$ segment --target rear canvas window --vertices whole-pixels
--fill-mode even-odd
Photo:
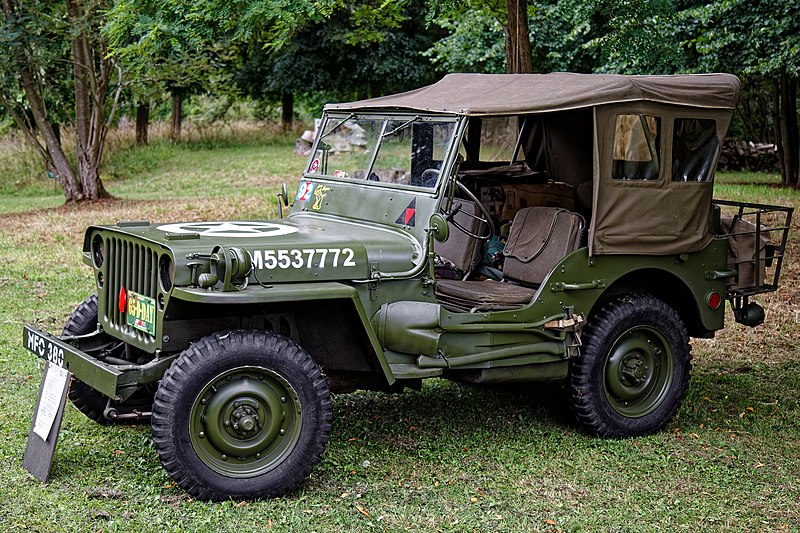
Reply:
[[[686,118],[677,118],[674,123],[673,144],[672,180],[687,182],[706,182],[711,180],[713,175],[713,164],[716,160],[719,144],[717,133],[716,121],[712,119]]]
[[[482,162],[502,162],[507,163],[516,160],[515,150],[519,148],[516,142],[519,135],[518,117],[490,117],[483,119],[481,125],[480,152],[479,157]]]
[[[612,172],[611,179],[628,180],[657,180],[660,172],[660,144],[661,118],[649,115],[630,114],[623,114],[616,117]]]

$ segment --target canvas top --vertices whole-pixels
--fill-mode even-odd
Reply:
[[[736,106],[739,96],[739,79],[732,74],[705,74],[650,76],[630,76],[610,74],[585,74],[563,73],[537,74],[460,74],[448,74],[435,84],[403,93],[347,103],[328,104],[325,109],[347,111],[387,109],[394,109],[473,116],[525,114],[594,107],[599,105],[627,102],[653,102],[702,108],[731,110]]]

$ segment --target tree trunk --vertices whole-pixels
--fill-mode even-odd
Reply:
[[[148,102],[144,104],[139,104],[136,109],[136,146],[142,146],[148,144],[149,115],[150,111]]]
[[[45,164],[49,171],[53,172],[57,181],[64,192],[67,201],[79,201],[83,199],[84,195],[81,184],[76,175],[62,148],[59,137],[48,120],[42,96],[38,91],[38,86],[27,67],[23,67],[20,72],[20,80],[33,116],[36,127],[41,134],[45,144],[45,150],[42,154]],[[29,132],[30,139],[35,139],[35,132]]]
[[[25,42],[14,50],[14,61],[19,65],[19,83],[27,100],[32,123],[24,111],[20,112],[15,102],[0,94],[0,102],[7,113],[25,135],[30,144],[38,151],[48,171],[53,173],[64,191],[67,200],[81,200],[82,194],[80,184],[61,146],[59,137],[48,119],[40,82],[36,77],[36,71],[32,70],[32,52],[29,43]],[[10,0],[1,0],[5,22],[17,18],[16,7]],[[40,142],[36,132],[40,132],[45,145]]]
[[[294,102],[293,93],[283,90],[282,98],[281,123],[283,131],[285,132],[291,129],[293,121],[294,109]]]
[[[798,127],[797,88],[797,78],[791,78],[784,72],[779,81],[778,98],[780,109],[779,136],[779,153],[781,166],[782,184],[785,186],[800,187],[800,131]]]
[[[67,11],[72,28],[76,31],[71,40],[73,63],[75,103],[76,157],[78,173],[85,198],[93,200],[109,196],[100,180],[99,169],[107,127],[105,120],[105,106],[110,78],[110,64],[102,50],[96,51],[90,42],[89,35],[92,28],[85,19],[85,14],[81,0],[67,0]]]
[[[112,61],[108,58],[105,42],[100,36],[97,20],[85,14],[82,0],[65,0],[70,27],[75,96],[75,113],[77,174],[73,169],[62,148],[58,129],[53,127],[48,118],[43,89],[46,83],[40,76],[44,70],[33,61],[35,47],[23,37],[15,48],[13,60],[19,73],[19,83],[25,95],[32,119],[25,113],[18,112],[16,104],[0,95],[0,102],[15,122],[25,133],[27,139],[39,152],[48,171],[53,174],[63,190],[67,201],[77,201],[107,196],[98,173],[105,138],[119,100],[122,86],[118,84],[110,114],[106,118],[106,104],[110,83]],[[12,0],[1,0],[6,22],[17,17],[16,8]]]
[[[505,29],[505,48],[508,73],[529,73],[533,72],[527,9],[529,0],[507,0],[508,25]]]
[[[180,141],[182,121],[182,94],[180,90],[173,90],[171,100],[172,104],[171,119],[170,139],[172,142],[176,142]]]

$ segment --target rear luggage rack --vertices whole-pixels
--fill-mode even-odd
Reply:
[[[793,211],[792,207],[776,206],[745,202],[714,200],[714,205],[719,206],[721,215],[717,234],[721,237],[727,237],[729,242],[728,268],[737,272],[737,276],[730,281],[727,288],[727,293],[738,322],[753,326],[763,322],[763,311],[757,304],[749,302],[749,298],[757,294],[776,291],[777,289]]]

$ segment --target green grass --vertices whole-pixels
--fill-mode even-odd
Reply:
[[[779,174],[747,172],[726,172],[717,173],[715,188],[715,198],[723,198],[740,201],[748,201],[772,204],[795,205],[800,204],[800,189],[787,189],[780,187],[781,179]]]
[[[156,123],[151,129],[151,144],[141,148],[133,147],[132,131],[116,131],[109,135],[101,175],[105,187],[113,196],[130,200],[162,200],[167,192],[170,198],[251,197],[254,191],[262,191],[266,187],[273,188],[284,180],[294,187],[300,176],[307,160],[305,156],[294,156],[293,149],[296,133],[276,134],[273,127],[234,123],[215,127],[188,126],[184,129],[183,142],[175,144],[168,140],[165,125]],[[0,138],[0,215],[62,205],[64,201],[63,193],[54,180],[46,178],[37,155],[20,138]]]
[[[597,439],[580,432],[572,422],[559,386],[540,384],[484,388],[436,380],[425,382],[422,391],[391,395],[364,392],[334,397],[334,428],[323,460],[298,492],[276,500],[211,504],[192,500],[172,482],[159,463],[147,427],[99,427],[68,406],[50,480],[46,485],[33,480],[20,465],[43,365],[21,347],[21,326],[28,321],[57,332],[70,311],[88,294],[93,280],[78,259],[85,225],[125,218],[170,220],[274,215],[274,193],[280,181],[295,181],[306,159],[293,156],[291,140],[272,143],[216,143],[214,147],[156,144],[142,151],[116,151],[107,163],[108,189],[122,200],[86,206],[45,209],[55,194],[0,195],[0,301],[0,469],[0,531],[371,531],[688,530],[800,530],[800,355],[798,227],[795,222],[782,291],[762,299],[769,312],[766,324],[753,330],[731,323],[716,339],[694,342],[694,371],[688,396],[674,421],[664,431],[649,437],[624,440]],[[799,192],[773,188],[774,177],[738,173],[718,176],[717,196],[800,206]]]

